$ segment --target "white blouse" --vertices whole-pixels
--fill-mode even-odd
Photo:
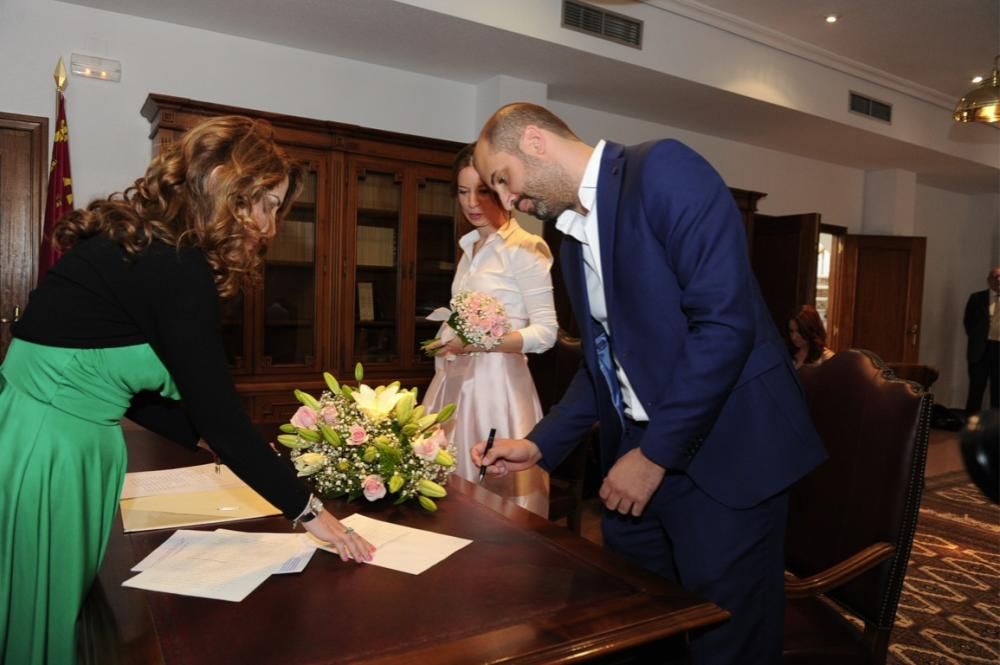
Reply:
[[[463,255],[458,264],[452,286],[452,296],[461,291],[477,291],[490,294],[503,304],[514,331],[518,330],[523,338],[522,353],[541,353],[554,346],[558,328],[553,298],[553,290],[550,272],[553,260],[550,250],[542,238],[526,231],[513,218],[488,238],[473,257],[473,246],[480,236],[477,230],[470,231],[459,240]]]

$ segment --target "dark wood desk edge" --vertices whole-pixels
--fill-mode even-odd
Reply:
[[[523,623],[495,630],[491,634],[499,648],[492,652],[483,652],[481,636],[464,638],[447,644],[445,650],[439,645],[389,654],[384,657],[366,660],[366,665],[408,665],[415,662],[425,665],[454,665],[461,662],[475,648],[477,662],[519,665],[545,665],[582,662],[610,655],[665,638],[678,637],[691,630],[715,624],[727,620],[731,614],[706,600],[704,604],[628,626],[592,634],[588,639],[577,640],[572,644],[558,644],[544,647],[513,657],[504,655],[511,645],[517,645],[521,632],[526,631]]]

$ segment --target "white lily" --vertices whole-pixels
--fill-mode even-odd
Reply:
[[[298,476],[303,477],[311,475],[321,470],[326,464],[328,460],[324,454],[312,452],[307,452],[295,458],[294,463]]]
[[[359,388],[351,393],[360,410],[370,419],[374,421],[386,418],[393,410],[403,395],[397,383],[387,387],[379,386],[375,391],[363,383]]]

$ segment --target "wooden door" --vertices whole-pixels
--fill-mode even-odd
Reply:
[[[847,235],[844,240],[843,283],[843,300],[838,319],[842,346],[873,351],[886,362],[918,363],[918,357],[926,239],[921,237],[881,236],[861,236]]]
[[[10,341],[10,325],[25,306],[36,279],[47,173],[48,118],[0,113],[0,361],[4,356]]]
[[[779,330],[783,330],[789,315],[802,305],[815,303],[818,241],[821,214],[815,213],[779,216],[755,215],[751,256],[752,266],[763,296]]]

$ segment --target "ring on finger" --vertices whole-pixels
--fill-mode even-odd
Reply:
[[[352,527],[348,526],[345,530],[344,535],[346,536],[351,534],[355,532],[355,531]]]

